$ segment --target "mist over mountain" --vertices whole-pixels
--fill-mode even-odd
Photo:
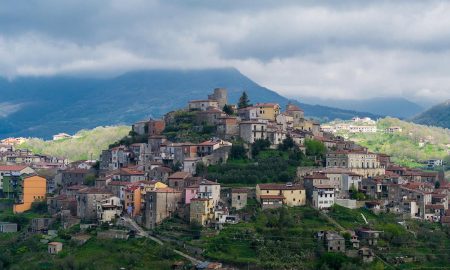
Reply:
[[[229,102],[233,103],[237,101],[243,90],[247,91],[251,102],[277,102],[284,107],[290,100],[273,91],[257,84],[232,67],[222,69],[184,70],[151,70],[130,72],[122,75],[107,79],[57,76],[49,77],[20,77],[13,80],[0,79],[0,137],[13,136],[30,136],[47,138],[59,132],[73,133],[81,129],[105,125],[128,124],[149,117],[160,117],[169,111],[185,107],[188,100],[203,98],[216,87],[224,87],[228,89],[229,97]],[[320,105],[311,105],[292,101],[303,108],[307,116],[327,120],[338,118],[348,119],[357,115],[361,116],[378,117],[373,114],[333,108]]]
[[[359,111],[363,111],[375,114],[406,119],[413,117],[424,111],[424,108],[420,105],[407,99],[399,97],[384,97],[364,99],[359,100],[353,99],[323,99],[312,97],[301,98],[302,101],[312,104],[317,104],[344,109]]]

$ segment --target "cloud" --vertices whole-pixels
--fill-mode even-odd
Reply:
[[[5,102],[0,102],[0,118],[5,118],[10,115],[18,111],[22,108],[24,104],[16,104]]]
[[[449,80],[446,75],[450,64],[450,17],[446,14],[450,7],[450,3],[438,1],[310,1],[260,1],[258,5],[248,1],[218,1],[202,3],[195,1],[154,1],[135,0],[125,1],[113,0],[82,2],[76,1],[34,0],[24,4],[19,1],[8,1],[0,11],[0,74],[9,77],[28,75],[79,74],[99,75],[114,74],[134,69],[151,68],[197,68],[233,66],[259,83],[288,96],[316,96],[330,98],[364,98],[376,96],[403,96],[414,100],[450,98]]]

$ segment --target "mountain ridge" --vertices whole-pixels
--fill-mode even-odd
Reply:
[[[303,98],[303,100],[309,104],[325,104],[328,106],[343,109],[351,109],[357,111],[363,111],[376,114],[404,119],[409,119],[421,113],[425,110],[422,106],[405,98],[399,97],[382,97],[363,99],[326,99],[310,97]]]
[[[416,123],[447,128],[450,128],[450,99],[442,103],[436,105],[432,107],[420,114],[412,118],[411,120]]]
[[[92,78],[63,76],[41,77],[20,77],[13,80],[0,79],[0,103],[7,103],[11,106],[22,104],[19,110],[0,118],[0,137],[12,136],[39,137],[48,138],[52,135],[61,132],[74,133],[82,129],[93,128],[99,126],[129,124],[150,117],[159,117],[172,110],[186,107],[187,101],[192,99],[203,98],[216,87],[224,87],[228,89],[229,101],[233,103],[237,101],[243,90],[247,91],[251,102],[276,102],[283,106],[290,102],[295,103],[303,108],[307,116],[327,120],[336,118],[347,119],[357,116],[380,117],[375,114],[338,109],[317,105],[312,105],[288,99],[269,89],[259,85],[233,68],[222,68],[220,69],[174,70],[165,69],[132,71],[110,78]]]

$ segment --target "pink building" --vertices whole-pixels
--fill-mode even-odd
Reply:
[[[183,190],[185,191],[184,196],[185,205],[190,204],[191,199],[196,198],[197,198],[197,195],[199,187],[198,185],[194,185],[192,186],[187,187]]]

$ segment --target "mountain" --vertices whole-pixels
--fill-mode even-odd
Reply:
[[[422,124],[434,126],[438,126],[446,128],[450,128],[450,99],[445,102],[434,106],[422,113],[412,119],[413,122],[420,124]]]
[[[285,106],[289,100],[273,91],[258,85],[235,69],[227,68],[224,69],[188,70],[151,70],[130,72],[113,78],[92,78],[56,76],[52,77],[22,77],[9,81],[5,79],[0,79],[0,137],[13,136],[28,136],[48,138],[52,135],[60,132],[73,133],[81,129],[107,125],[128,124],[150,117],[160,117],[167,112],[179,108],[186,107],[187,101],[193,99],[205,98],[215,87],[224,87],[228,89],[230,102],[236,102],[245,88],[252,103],[269,101],[278,102],[281,106]],[[319,105],[312,105],[300,103],[293,101],[303,108],[307,116],[328,120],[337,118],[348,119],[356,115],[377,118],[377,115],[333,108]]]
[[[400,97],[383,97],[358,100],[348,99],[339,100],[331,99],[323,99],[311,97],[306,98],[302,98],[302,100],[308,103],[325,105],[338,108],[358,111],[362,111],[380,115],[406,119],[413,117],[424,111],[424,108],[416,103]]]

